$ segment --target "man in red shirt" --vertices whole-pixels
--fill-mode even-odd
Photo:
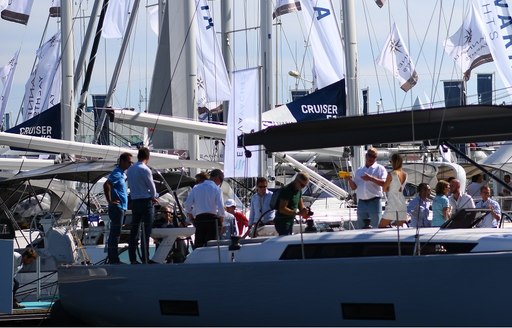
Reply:
[[[225,204],[226,211],[234,215],[236,220],[239,235],[243,235],[245,227],[249,226],[248,225],[248,220],[247,218],[242,212],[236,211],[236,204],[234,200],[232,199],[228,199]]]

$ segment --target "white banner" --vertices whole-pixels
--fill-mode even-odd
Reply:
[[[279,16],[289,13],[299,11],[301,10],[301,4],[299,0],[277,0],[274,9],[273,13],[273,17],[274,19]]]
[[[0,97],[0,128],[3,123],[3,118],[5,111],[12,84],[14,73],[16,69],[18,59],[19,51],[18,49],[13,57],[9,62],[9,63],[0,69],[0,80],[2,81],[3,87],[2,93]]]
[[[401,89],[406,92],[412,88],[417,83],[418,79],[414,64],[410,56],[407,48],[403,42],[400,34],[395,24],[393,24],[392,30],[385,43],[380,55],[376,60],[378,64],[393,73],[394,75],[399,81],[401,85]]]
[[[55,97],[52,93],[52,84],[57,70],[59,66],[61,50],[61,35],[58,31],[52,38],[41,46],[37,52],[38,63],[31,75],[25,86],[25,92],[22,111],[23,115],[24,122],[47,109],[48,109],[49,100]]]
[[[147,9],[147,15],[150,27],[157,37],[159,36],[159,14],[158,10],[159,8],[158,6],[154,6]]]
[[[506,89],[512,96],[512,49],[511,45],[512,31],[511,16],[509,12],[509,6],[512,5],[512,0],[490,1],[492,0],[475,0],[476,5],[475,8],[476,13],[481,19],[489,48],[496,66],[498,73],[501,78]]]
[[[479,16],[475,14],[474,6],[471,6],[469,11],[462,25],[457,32],[445,41],[445,50],[461,69],[465,81],[469,80],[472,69],[482,64],[492,61],[492,57],[483,32],[482,22]]]
[[[243,133],[258,131],[261,129],[259,110],[260,112],[259,89],[259,68],[253,68],[245,70],[233,72],[233,88],[228,117],[225,145],[224,166],[224,173],[226,177],[257,177],[259,174],[260,154],[258,146],[254,146],[246,147],[247,151],[251,151],[251,157],[246,158],[244,148],[237,148],[237,137]]]
[[[230,100],[231,94],[231,86],[228,75],[223,56],[216,37],[214,26],[206,0],[196,0],[196,10],[195,17],[197,25],[196,49],[197,57],[197,82],[198,98],[197,105],[204,106],[208,103]]]
[[[313,53],[315,75],[317,79],[317,87],[320,89],[344,78],[345,72],[345,56],[340,34],[332,6],[330,0],[303,0],[301,3],[303,16],[306,28],[309,33],[309,39]]]
[[[28,22],[31,10],[33,4],[33,0],[18,0],[14,1],[8,1],[8,5],[3,9],[1,13],[1,17],[6,20],[26,25]],[[5,5],[5,1],[4,3],[3,7]]]
[[[127,25],[129,17],[130,5],[131,0],[110,0],[107,9],[102,30],[102,37],[107,39],[110,38],[122,38],[125,32]]]

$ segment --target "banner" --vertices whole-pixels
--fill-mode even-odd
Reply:
[[[506,90],[512,95],[512,47],[510,47],[512,33],[511,16],[509,12],[509,6],[512,5],[512,0],[506,0],[494,1],[488,0],[475,0],[475,6],[476,16],[479,16],[483,23],[484,33],[488,45],[496,66],[498,73],[502,80]]]
[[[197,92],[198,90],[197,105],[200,107],[212,103],[229,100],[231,97],[231,86],[228,75],[223,56],[216,37],[214,26],[206,0],[196,0],[196,9],[195,18],[197,26],[196,48],[197,58]]]
[[[260,130],[261,126],[260,122],[259,77],[259,67],[250,69],[233,72],[233,88],[228,115],[227,128],[225,142],[224,165],[224,171],[225,177],[255,177],[259,176],[260,153],[258,146],[247,147],[246,150],[250,152],[251,156],[247,158],[245,149],[237,148],[237,138],[240,134],[252,132]]]
[[[301,2],[303,16],[306,28],[308,32],[308,38],[311,45],[312,53],[314,61],[314,71],[316,78],[316,86],[320,89],[343,79],[345,74],[345,57],[344,48],[341,41],[341,37],[332,5],[330,0],[305,0]]]
[[[462,25],[457,32],[445,41],[444,49],[462,70],[464,79],[465,81],[469,80],[472,69],[488,62],[492,61],[492,57],[484,35],[481,19],[475,13],[474,6],[471,6],[469,11]]]
[[[61,129],[60,104],[57,104],[46,111],[10,129],[6,130],[6,132],[16,134],[56,139],[61,139]]]
[[[129,17],[130,7],[130,0],[110,0],[106,12],[101,36],[106,39],[113,38],[122,38],[125,32],[127,25]]]
[[[59,0],[52,0],[52,2],[49,12],[50,17],[60,17],[61,15],[61,1]]]
[[[378,64],[393,73],[395,77],[399,80],[401,89],[406,92],[416,85],[418,78],[414,65],[407,49],[395,24],[393,24],[392,30],[386,41],[380,56],[376,60]]]
[[[60,95],[52,94],[52,85],[54,78],[61,79],[55,76],[59,66],[61,49],[61,36],[59,31],[52,38],[41,46],[37,52],[38,63],[31,75],[25,86],[25,92],[22,111],[24,121],[33,117],[46,110],[48,107],[50,100],[57,96],[60,100]]]
[[[26,25],[28,22],[31,10],[33,4],[33,0],[12,0],[7,2],[9,3],[6,8],[2,10],[0,16],[5,20]]]
[[[274,19],[279,16],[289,13],[299,11],[301,10],[301,5],[300,1],[296,0],[277,0],[274,8],[273,15],[273,19]]]
[[[19,49],[14,55],[7,65],[6,65],[0,69],[0,80],[2,81],[3,87],[2,92],[0,98],[0,128],[3,128],[2,123],[3,125],[3,119],[12,84],[14,73],[16,69],[18,59]]]
[[[263,128],[274,125],[316,120],[322,120],[346,116],[346,103],[345,80],[343,79],[335,83],[299,98],[287,104],[262,113],[262,122]]]

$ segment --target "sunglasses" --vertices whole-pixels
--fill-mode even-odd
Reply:
[[[377,158],[377,155],[369,154],[365,155],[370,158],[374,158],[373,159]]]
[[[258,185],[257,188],[267,188],[267,185]]]

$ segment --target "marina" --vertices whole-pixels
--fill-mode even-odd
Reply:
[[[512,145],[512,106],[508,104],[512,86],[507,40],[512,31],[508,25],[497,31],[503,37],[491,40],[490,23],[508,16],[508,0],[488,4],[481,0],[421,4],[405,1],[400,11],[392,1],[315,0],[237,1],[157,1],[153,2],[98,0],[52,3],[20,109],[21,124],[10,127],[10,115],[4,115],[11,89],[17,94],[22,87],[11,87],[19,52],[0,70],[3,86],[0,98],[0,252],[0,280],[6,288],[0,290],[0,326],[511,326],[512,321],[498,304],[507,302],[512,290],[505,285],[490,289],[488,280],[512,266]],[[397,154],[404,174],[394,197],[407,204],[424,194],[425,227],[409,212],[381,227],[361,214],[371,201],[380,213],[393,208],[386,174],[394,170]],[[463,192],[480,177],[474,198],[483,188],[493,202],[455,210],[434,227],[438,185],[453,178]],[[28,25],[32,1],[0,3],[1,19],[17,25]],[[211,186],[209,197],[215,192],[215,214],[204,204],[190,201],[203,186]],[[146,47],[135,43],[142,12],[145,16]],[[123,102],[120,88],[131,84],[125,99],[136,89],[137,99]],[[138,229],[142,204],[147,204],[148,220]],[[266,189],[278,195],[264,212]],[[371,171],[362,178],[358,171],[379,167],[383,180]],[[214,227],[205,239],[205,216]],[[282,71],[295,85],[286,91]],[[356,185],[366,178],[376,190]],[[113,192],[112,171],[117,173],[118,189]],[[144,166],[137,179],[129,169]],[[367,36],[356,32],[365,20]],[[481,227],[490,216],[495,228]],[[427,33],[439,28],[434,42]],[[119,241],[108,240],[119,228]],[[27,249],[37,254],[25,262]],[[361,66],[363,55],[372,59]],[[142,150],[151,154],[139,159]],[[440,210],[451,212],[451,205]],[[259,194],[259,209],[254,201]]]

